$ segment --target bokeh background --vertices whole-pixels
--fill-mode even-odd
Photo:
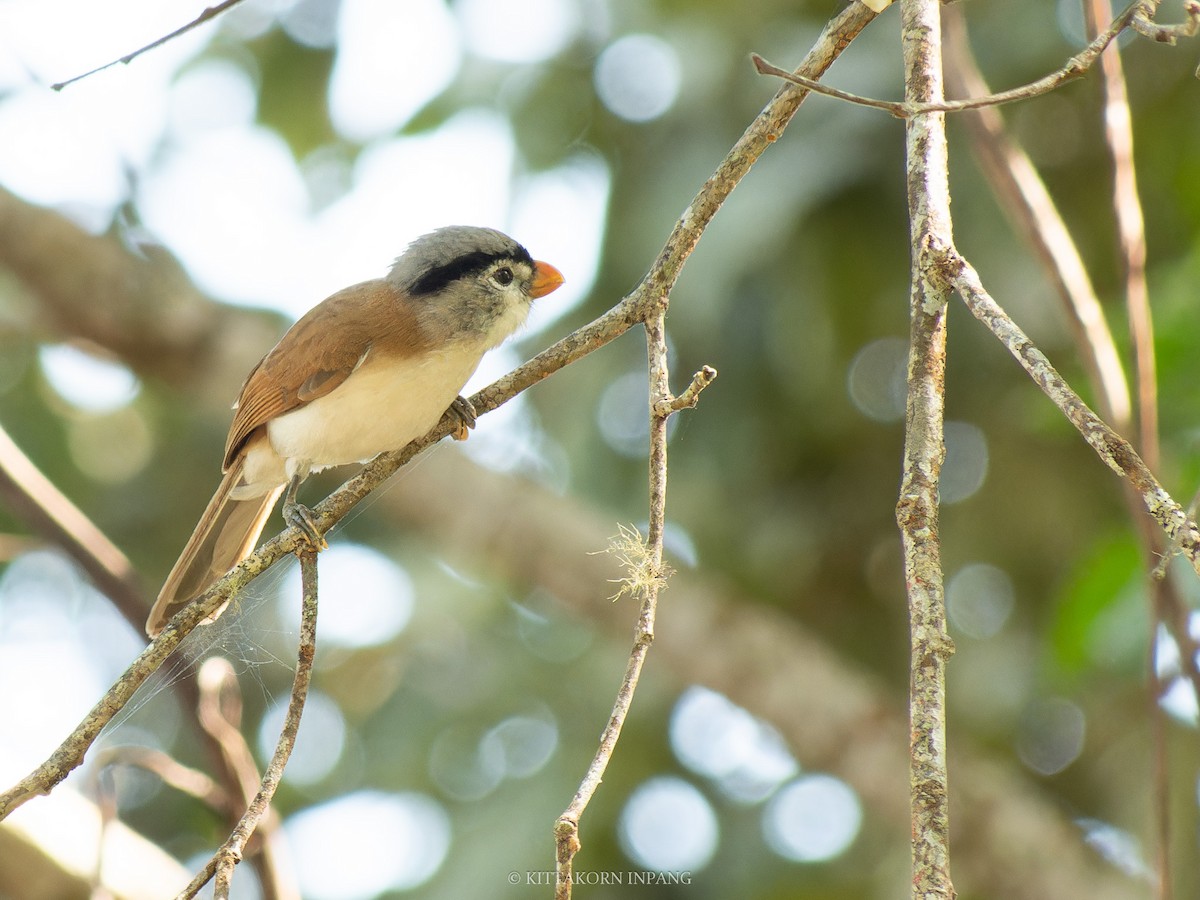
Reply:
[[[229,405],[246,371],[297,315],[338,287],[381,274],[412,236],[452,222],[499,226],[566,273],[567,285],[538,305],[527,331],[483,363],[476,388],[605,310],[638,282],[695,192],[778,86],[752,72],[749,51],[794,66],[838,5],[828,2],[627,3],[620,0],[251,0],[162,47],[53,93],[47,86],[114,59],[196,17],[202,5],[178,0],[2,0],[0,21],[0,425],[44,473],[132,558],[152,598],[216,482]],[[886,898],[907,892],[907,618],[894,513],[903,436],[908,263],[902,124],[883,113],[814,96],[721,210],[678,282],[668,322],[676,390],[704,363],[721,371],[699,406],[671,422],[668,557],[678,573],[662,597],[658,637],[619,749],[583,824],[578,897]],[[465,446],[438,446],[339,527],[321,560],[322,606],[314,693],[276,806],[300,893],[310,899],[550,896],[553,820],[570,801],[611,707],[637,614],[628,597],[610,603],[615,562],[601,552],[620,523],[645,524],[647,431],[644,341],[632,332],[485,417]],[[1117,481],[986,332],[955,304],[951,314],[942,531],[955,656],[949,666],[955,867],[959,897],[1149,897],[1155,854],[1149,667],[1161,671],[1176,895],[1196,896],[1197,699],[1178,673],[1178,648],[1151,623],[1136,535]],[[206,655],[228,658],[241,681],[246,735],[261,762],[269,757],[286,703],[297,632],[299,577],[281,565],[137,696],[66,788],[94,801],[100,786],[144,842],[132,844],[137,896],[169,896],[207,856],[227,833],[223,817],[137,768],[96,763],[124,746],[154,747],[202,769],[206,752],[177,687]],[[1158,337],[1164,485],[1185,503],[1199,482],[1195,380],[1200,243],[1200,86],[1195,42],[1172,47],[1123,41],[1149,242],[1149,278]],[[70,562],[0,503],[0,776],[11,783],[46,756],[139,650],[142,639]],[[1127,343],[1096,77],[1005,111],[1071,226],[1123,349]],[[956,239],[996,297],[1085,396],[1090,395],[1054,292],[999,208],[953,120],[951,157]],[[1010,87],[1054,70],[1085,43],[1077,0],[962,3],[981,68],[994,86]],[[87,896],[97,840],[91,809],[54,807],[31,802],[1,831],[0,882],[12,897]],[[898,8],[866,29],[828,76],[838,87],[886,99],[902,96]],[[78,851],[77,871],[27,848],[58,843]],[[262,896],[248,864],[235,877],[235,897]],[[311,480],[310,503],[338,484],[345,471]],[[1195,575],[1177,570],[1178,590],[1195,601]]]

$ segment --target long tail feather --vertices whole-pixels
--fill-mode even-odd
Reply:
[[[162,631],[169,619],[252,552],[264,526],[283,489],[282,485],[257,496],[246,499],[235,499],[230,495],[241,485],[243,457],[239,456],[225,475],[180,556],[171,571],[149,615],[146,628],[148,635],[153,638]],[[214,620],[224,610],[223,606],[210,617]]]

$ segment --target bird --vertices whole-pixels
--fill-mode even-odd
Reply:
[[[524,323],[533,301],[559,288],[565,277],[551,264],[534,259],[522,244],[498,230],[472,226],[441,227],[412,241],[383,278],[362,282],[332,294],[299,319],[249,373],[240,391],[225,447],[223,478],[167,578],[147,618],[146,633],[155,638],[173,617],[251,553],[281,494],[285,522],[301,529],[316,550],[325,544],[307,509],[296,502],[297,488],[309,474],[331,467],[365,461],[427,434],[448,410],[459,420],[453,436],[463,439],[476,419],[473,408],[460,393],[487,351],[499,345]]]

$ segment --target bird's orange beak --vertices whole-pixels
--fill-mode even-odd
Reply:
[[[534,261],[534,276],[531,283],[529,292],[532,297],[539,298],[552,292],[564,283],[564,277],[558,269],[544,261]]]

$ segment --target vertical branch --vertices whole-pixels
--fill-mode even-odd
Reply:
[[[648,543],[651,571],[658,572],[662,567],[663,536],[665,527],[665,516],[667,465],[667,423],[670,413],[662,411],[661,402],[671,400],[665,331],[666,300],[646,323],[648,363],[650,420],[649,491]]]
[[[947,286],[930,265],[937,252],[952,245],[946,139],[943,113],[922,113],[906,122],[907,179],[912,249],[912,283],[910,299],[910,344],[904,464],[897,516],[902,535],[911,632],[910,714],[911,720],[910,757],[913,887],[913,898],[953,898],[949,869],[948,789],[946,751],[945,666],[954,648],[947,632],[938,519],[938,483],[944,455],[943,431]],[[943,98],[939,0],[905,0],[902,6],[902,36],[905,70],[905,99],[908,104],[940,102]]]
[[[670,394],[665,327],[667,300],[665,295],[644,325],[647,334],[650,426],[649,477],[649,525],[645,544],[636,532],[623,528],[615,544],[621,559],[629,570],[618,596],[627,591],[641,600],[632,649],[610,718],[602,734],[598,749],[570,804],[555,822],[556,866],[555,900],[570,900],[574,856],[582,848],[578,837],[580,819],[601,781],[612,756],[629,711],[644,662],[654,638],[658,595],[671,571],[663,562],[667,473],[667,421],[673,413],[696,405],[698,395],[716,376],[716,370],[706,366],[696,374],[687,390],[677,398]]]
[[[246,845],[268,810],[294,746],[309,686],[315,653],[317,611],[318,603],[316,553],[311,551],[298,552],[301,567],[303,599],[297,667],[284,724],[272,758],[263,776],[259,790],[229,837],[176,900],[187,900],[197,895],[207,882],[215,877],[214,900],[228,900],[234,867],[241,861]]]
[[[601,781],[614,751],[631,704],[646,656],[653,641],[658,592],[662,582],[662,541],[665,511],[666,466],[666,421],[670,413],[658,414],[656,401],[667,396],[666,346],[663,325],[666,303],[664,296],[658,313],[646,323],[650,392],[649,514],[648,539],[643,552],[638,554],[642,572],[632,571],[629,576],[633,593],[641,595],[641,606],[635,630],[633,646],[611,715],[602,734],[598,750],[570,804],[555,824],[556,850],[556,900],[569,900],[571,895],[573,858],[581,847],[578,837],[580,819]]]

